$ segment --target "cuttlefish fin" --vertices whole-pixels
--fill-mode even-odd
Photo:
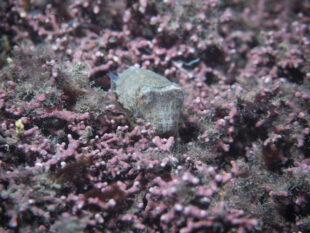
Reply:
[[[110,71],[108,71],[107,76],[109,77],[110,81],[110,88],[112,91],[113,92],[115,91],[116,85],[115,81],[118,79],[118,76],[112,72]]]

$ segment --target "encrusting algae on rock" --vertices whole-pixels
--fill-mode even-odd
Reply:
[[[114,93],[115,93],[118,101],[126,111],[130,112],[135,119],[140,118],[146,122],[150,122],[155,131],[155,134],[161,136],[172,136],[177,133],[180,114],[184,97],[182,88],[178,85],[170,81],[166,78],[149,70],[131,67],[119,74],[118,78],[112,81],[115,88]]]

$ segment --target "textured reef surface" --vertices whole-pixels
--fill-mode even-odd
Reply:
[[[214,233],[310,232],[310,3],[306,0],[203,0],[165,0],[161,1],[143,0],[0,0],[0,232],[71,232]],[[128,106],[122,98],[138,84],[135,79],[114,79],[112,74],[121,74],[131,67],[149,70],[167,79],[167,85],[183,89],[182,93],[148,90],[144,85]],[[177,111],[161,111],[173,117],[169,124],[163,123],[155,110],[173,103],[174,97],[182,98],[183,106],[178,101],[171,105]],[[171,133],[156,132],[156,126],[173,125]]]

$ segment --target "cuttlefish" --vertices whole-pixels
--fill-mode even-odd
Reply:
[[[122,72],[117,76],[110,73],[111,83],[113,92],[116,96],[116,100],[126,112],[130,113],[131,117],[135,119],[142,119],[145,123],[149,122],[153,128],[156,135],[163,136],[173,136],[177,134],[180,115],[184,98],[184,94],[182,88],[177,84],[170,81],[166,78],[149,70],[131,67]]]

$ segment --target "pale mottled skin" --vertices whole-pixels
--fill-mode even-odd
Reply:
[[[115,86],[115,94],[117,95],[117,99],[124,109],[128,111],[136,118],[142,118],[146,122],[150,122],[154,129],[156,134],[162,136],[168,136],[175,135],[178,129],[178,126],[180,114],[184,97],[183,91],[180,86],[170,81],[164,77],[148,70],[132,67],[122,72],[116,80],[114,80]]]

